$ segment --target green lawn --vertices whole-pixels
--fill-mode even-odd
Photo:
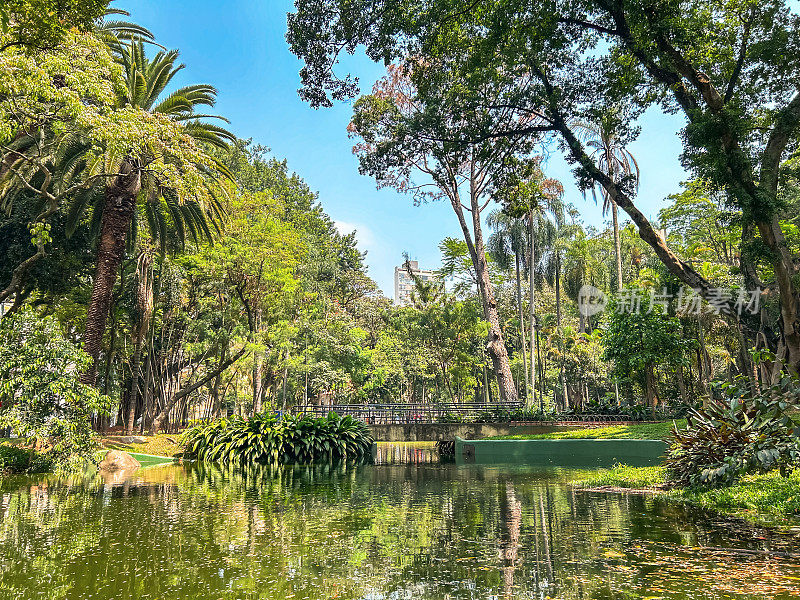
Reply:
[[[666,471],[663,466],[643,467],[633,467],[626,465],[617,465],[612,468],[589,471],[579,479],[571,483],[577,487],[593,488],[606,487],[634,489],[663,488],[666,478]]]
[[[589,472],[571,483],[576,487],[589,488],[606,487],[610,488],[653,489],[672,500],[711,510],[727,516],[741,518],[755,523],[767,525],[796,524],[800,518],[800,470],[788,477],[782,477],[778,471],[762,474],[753,474],[743,477],[739,483],[730,487],[714,489],[694,488],[665,490],[666,472],[665,467],[632,467],[624,465],[618,465],[612,468]]]
[[[115,439],[109,438],[101,438],[101,445],[105,450],[112,449],[122,450],[133,453],[138,453],[168,457],[173,457],[180,453],[184,450],[179,444],[180,434],[160,434],[153,436],[135,436],[142,437],[147,440],[145,443],[138,443],[124,444]]]
[[[673,422],[646,423],[629,425],[616,425],[604,427],[567,430],[543,434],[494,436],[486,439],[524,440],[529,439],[665,439],[669,437],[674,423]],[[685,418],[677,421],[678,427],[685,427],[686,423]]]

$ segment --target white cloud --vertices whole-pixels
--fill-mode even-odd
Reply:
[[[374,248],[376,244],[376,238],[370,229],[365,225],[357,223],[351,223],[334,219],[334,225],[339,232],[344,235],[351,233],[355,230],[359,246],[363,249],[367,249]]]

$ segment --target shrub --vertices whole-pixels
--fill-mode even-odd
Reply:
[[[66,466],[79,459],[90,459],[95,446],[95,438],[91,426],[92,413],[105,413],[110,402],[94,388],[79,382],[79,373],[89,365],[90,357],[64,337],[55,318],[48,316],[42,318],[28,308],[17,314],[0,320],[0,429],[10,428],[19,436],[35,442],[37,448],[46,449],[49,459],[59,466]]]
[[[47,456],[32,449],[18,447],[8,444],[0,444],[0,473],[37,473],[49,471],[52,466],[50,461]]]
[[[670,482],[683,486],[703,485],[713,487],[732,484],[747,472],[765,472],[778,468],[783,475],[789,474],[800,461],[800,431],[788,414],[796,405],[800,397],[797,380],[787,376],[780,383],[762,393],[752,394],[746,380],[741,378],[734,382],[720,385],[716,391],[723,399],[710,401],[707,407],[700,409],[690,409],[687,415],[687,426],[685,430],[675,429],[675,440],[666,463]]]
[[[291,415],[279,419],[274,415],[263,413],[247,419],[235,417],[193,427],[184,433],[182,441],[186,451],[185,455],[203,460],[245,464],[261,463],[296,462],[301,463],[322,460],[360,458],[370,453],[373,440],[368,428],[363,422],[331,412],[327,417],[319,418]]]

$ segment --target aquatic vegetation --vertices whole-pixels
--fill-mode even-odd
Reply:
[[[580,487],[608,487],[638,489],[663,487],[666,481],[666,472],[664,466],[642,467],[634,467],[622,464],[618,464],[610,469],[602,469],[589,472],[585,476],[573,483]]]
[[[184,433],[182,442],[186,450],[185,455],[207,461],[248,464],[259,463],[311,462],[317,460],[360,458],[369,454],[374,440],[368,428],[363,422],[331,412],[327,417],[315,418],[308,416],[288,415],[278,419],[277,415],[261,413],[249,418],[233,417],[195,426]]]

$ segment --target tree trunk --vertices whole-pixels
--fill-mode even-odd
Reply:
[[[560,282],[561,272],[561,264],[560,251],[556,253],[555,262],[556,260],[555,285],[556,305],[557,327],[560,331],[562,321],[561,298],[561,286]]]
[[[150,432],[152,436],[159,432],[169,413],[177,403],[199,388],[204,386],[226,370],[230,366],[245,354],[247,348],[245,345],[239,352],[224,361],[195,383],[175,393],[169,401],[162,407],[153,420]]]
[[[213,407],[213,418],[219,418],[221,415],[221,411],[222,399],[220,394],[220,390],[222,382],[222,372],[215,377],[211,390],[211,392]],[[223,344],[220,351],[219,362],[222,363],[225,361],[226,352],[228,348],[227,344]]]
[[[132,375],[128,409],[125,422],[125,431],[127,435],[131,435],[133,431],[137,407],[139,387],[139,380],[141,349],[141,343],[138,339],[133,352],[133,358],[131,368]]]
[[[80,375],[81,383],[95,385],[97,370],[97,362],[100,352],[114,286],[119,268],[124,255],[126,238],[134,213],[136,195],[141,187],[139,171],[129,160],[124,160],[120,168],[121,175],[115,178],[105,193],[97,252],[97,262],[91,297],[89,302],[83,343],[84,349],[91,359],[91,365]]]
[[[683,371],[683,366],[679,365],[676,370],[677,380],[682,401],[685,404],[689,404],[689,398],[686,385],[685,379]]]
[[[520,258],[519,253],[515,252],[515,269],[518,313],[520,324],[519,331],[520,335],[520,339],[525,376],[524,392],[527,398],[530,389],[528,386],[528,365],[526,353],[525,328],[524,323],[521,281],[520,266]]]
[[[621,244],[618,217],[618,205],[611,199],[612,218],[614,242],[615,248],[616,268],[618,291],[622,289],[623,285],[622,263],[621,252]]]
[[[126,425],[126,434],[131,435],[133,430],[138,401],[139,391],[141,350],[143,342],[147,335],[153,307],[152,278],[151,266],[153,258],[146,252],[140,255],[137,266],[137,296],[136,300],[138,319],[134,332],[134,350],[133,354],[130,402]]]
[[[529,272],[529,320],[531,348],[530,363],[531,399],[529,406],[535,405],[536,401],[536,362],[535,345],[536,317],[535,294],[535,266],[536,262],[535,243],[533,219],[532,209],[529,213],[530,241],[530,251],[528,268]]]
[[[460,199],[455,196],[451,198],[451,203],[458,218],[477,275],[479,291],[485,320],[491,325],[487,338],[487,350],[492,362],[498,384],[501,402],[516,402],[518,398],[503,337],[496,303],[489,275],[483,240],[480,208],[478,198],[471,194],[472,232],[474,236],[474,241],[468,225],[465,219]]]
[[[659,401],[653,365],[648,363],[645,368],[646,390],[647,399],[652,410],[656,410]]]

